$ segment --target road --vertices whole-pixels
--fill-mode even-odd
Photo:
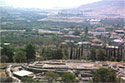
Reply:
[[[19,78],[14,77],[11,71],[11,69],[12,65],[9,65],[6,70],[7,73],[9,77],[11,77],[13,79],[13,83],[21,83],[21,80],[17,79]]]

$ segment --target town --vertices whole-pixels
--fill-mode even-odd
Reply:
[[[0,67],[0,81],[3,83],[8,82],[12,83],[35,82],[42,83],[40,82],[47,83],[66,83],[64,82],[71,83],[97,83],[104,82],[125,83],[125,30],[124,19],[125,21],[123,6],[123,0],[119,0],[115,2],[112,0],[106,1],[108,0],[101,0],[101,1],[81,6],[77,8],[67,9],[52,9],[48,10],[36,8],[16,8],[9,6],[3,7],[0,15],[2,15],[0,24],[1,28],[0,29],[1,36],[0,37],[0,47],[1,53],[0,58],[1,62]],[[109,4],[112,2],[111,6]]]

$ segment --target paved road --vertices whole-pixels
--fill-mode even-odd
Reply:
[[[6,70],[7,73],[9,77],[11,77],[13,79],[13,83],[21,83],[21,80],[17,79],[19,78],[14,77],[11,71],[11,69],[12,65],[9,65]]]

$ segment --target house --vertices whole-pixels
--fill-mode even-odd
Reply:
[[[105,36],[107,34],[104,32],[93,32],[89,31],[88,34],[88,35],[95,36],[100,35]]]
[[[10,45],[10,43],[4,43],[5,47],[6,46]]]
[[[123,39],[115,39],[112,41],[112,45],[117,46],[122,46],[124,43]]]
[[[103,43],[103,41],[99,39],[96,38],[91,41],[94,43]]]
[[[123,30],[115,30],[115,32],[119,35],[125,35],[125,31]]]
[[[94,48],[102,48],[104,46],[101,44],[91,43],[91,47]]]
[[[97,28],[96,27],[96,32],[105,32],[105,28],[101,27]]]
[[[113,39],[117,38],[117,33],[113,32],[110,32],[110,38]]]
[[[81,48],[83,44],[84,49],[85,48],[91,48],[91,43],[89,42],[78,42],[79,47]]]

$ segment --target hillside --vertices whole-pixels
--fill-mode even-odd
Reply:
[[[80,6],[80,7],[73,9],[63,10],[60,12],[64,13],[68,13],[66,12],[75,14],[76,12],[80,14],[84,14],[82,15],[86,16],[84,15],[89,16],[95,16],[108,17],[112,17],[110,16],[115,17],[120,17],[118,16],[123,17],[124,16],[125,10],[125,1],[123,0],[103,0],[96,2],[83,5]]]
[[[92,12],[93,13],[104,14],[108,14],[106,15],[110,14],[119,15],[117,14],[123,15],[125,12],[124,13],[125,7],[124,0],[103,0],[101,1],[89,4],[83,5],[78,8],[78,10],[82,10],[85,11],[83,10],[87,11],[87,10]]]

